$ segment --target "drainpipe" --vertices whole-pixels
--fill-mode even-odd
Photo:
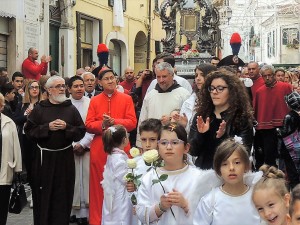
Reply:
[[[150,52],[151,42],[150,44],[151,40],[151,7],[152,9],[151,4],[152,0],[149,0],[148,9],[148,23],[149,23],[147,27],[148,32],[147,41],[147,69],[149,69],[150,63]]]

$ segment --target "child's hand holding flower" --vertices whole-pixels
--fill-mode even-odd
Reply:
[[[188,203],[186,199],[183,197],[182,193],[179,192],[174,189],[173,188],[173,192],[168,193],[167,198],[168,202],[172,205],[175,205],[181,208],[186,212],[184,213],[188,213],[189,209],[188,207]]]

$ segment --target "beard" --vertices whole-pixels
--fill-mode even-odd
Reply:
[[[56,95],[52,95],[53,100],[57,102],[62,103],[67,100],[67,98],[65,94],[60,94]]]

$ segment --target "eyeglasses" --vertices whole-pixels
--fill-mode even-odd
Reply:
[[[225,89],[229,87],[221,86],[213,87],[215,86],[210,86],[209,85],[208,90],[211,94],[215,89],[217,93],[222,93],[224,90]]]
[[[127,72],[124,74],[133,74],[133,72]]]
[[[51,88],[54,88],[58,90],[63,89],[67,88],[66,87],[66,85],[64,84],[59,84],[53,87],[49,87]]]
[[[164,147],[167,147],[169,144],[173,147],[175,147],[182,143],[183,143],[185,142],[179,139],[172,139],[170,140],[162,139],[158,141],[158,144]]]
[[[39,86],[30,86],[29,89],[34,89],[38,90],[39,88]]]
[[[107,77],[101,79],[104,81],[114,81],[116,79],[115,76],[110,76],[112,77]]]

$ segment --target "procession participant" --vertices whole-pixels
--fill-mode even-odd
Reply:
[[[45,86],[50,97],[46,100],[39,103],[32,111],[28,117],[24,130],[27,136],[37,143],[38,149],[33,151],[32,170],[32,193],[34,208],[34,225],[68,225],[72,206],[75,177],[74,157],[72,143],[81,140],[85,133],[85,127],[79,112],[65,96],[65,80],[58,76],[52,76],[47,81]]]

